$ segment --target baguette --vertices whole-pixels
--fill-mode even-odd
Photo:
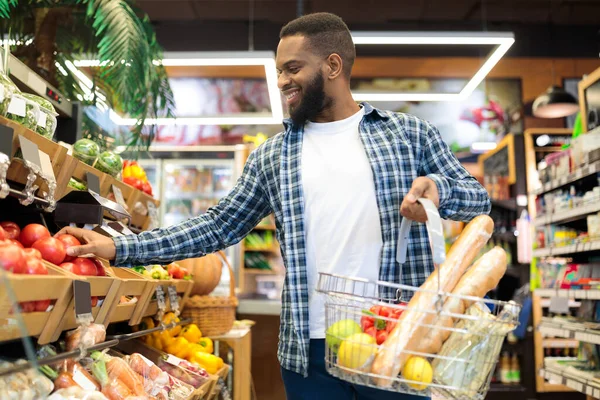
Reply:
[[[482,297],[491,290],[495,288],[506,271],[507,265],[507,258],[506,253],[501,247],[495,247],[486,253],[467,270],[453,290],[452,294],[460,296],[467,296]],[[441,349],[443,344],[452,332],[449,328],[454,327],[456,320],[450,315],[442,315],[435,323],[436,327],[431,329],[422,341],[420,341],[416,351],[431,354],[437,354]],[[474,302],[472,301],[455,297],[449,297],[444,301],[443,314],[464,314],[466,309]]]
[[[452,292],[464,272],[472,262],[491,236],[494,224],[492,219],[486,215],[482,215],[473,219],[466,227],[449,251],[444,262],[429,276],[421,287],[422,291],[415,293],[404,312],[375,357],[372,368],[372,373],[381,376],[393,378],[397,376],[405,362],[411,356],[405,351],[414,351],[418,346],[419,341],[427,334],[430,328],[428,327],[436,317],[435,313],[426,312],[425,310],[435,310],[435,303],[437,299],[438,284],[441,291]],[[385,378],[377,377],[373,380],[378,386],[389,387],[393,381]]]

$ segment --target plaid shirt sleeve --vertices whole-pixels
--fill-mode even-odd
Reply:
[[[437,185],[440,201],[439,209],[441,218],[463,221],[468,221],[481,214],[488,214],[491,209],[491,203],[487,192],[479,182],[470,174],[463,167],[453,154],[447,144],[443,141],[439,132],[434,126],[427,124],[428,128],[424,137],[425,141],[421,166],[421,174],[433,180]]]
[[[164,264],[177,260],[202,256],[226,248],[240,241],[266,216],[271,213],[271,207],[265,194],[259,183],[255,151],[249,157],[242,174],[232,191],[215,206],[211,208],[204,214],[167,228],[156,229],[136,235],[129,235],[115,238],[116,254],[115,265],[120,266],[144,265],[154,263]]]

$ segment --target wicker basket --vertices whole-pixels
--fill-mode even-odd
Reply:
[[[211,295],[200,296],[196,295],[189,297],[182,312],[182,318],[191,318],[196,325],[198,325],[204,336],[217,336],[228,332],[233,327],[235,320],[238,301],[235,295],[235,280],[232,268],[223,252],[218,252],[228,268],[230,276],[230,292],[229,296],[209,296]]]

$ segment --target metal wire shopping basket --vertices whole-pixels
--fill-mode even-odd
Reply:
[[[485,399],[505,336],[517,327],[520,306],[514,302],[505,302],[469,296],[462,296],[442,291],[439,281],[437,290],[433,290],[379,281],[373,281],[320,272],[317,290],[325,296],[326,349],[325,362],[329,374],[351,383],[396,392],[430,397],[434,394],[447,399]],[[445,252],[440,217],[433,203],[420,199],[428,214],[427,227],[436,266],[445,260]],[[404,262],[410,222],[404,217],[400,231],[398,262]],[[448,301],[463,302],[465,313],[447,312],[443,305]],[[427,307],[417,308],[409,300],[418,295],[427,301]],[[410,332],[412,339],[398,339],[398,332]],[[388,293],[397,293],[394,299],[385,298]],[[395,335],[395,340],[386,339]]]

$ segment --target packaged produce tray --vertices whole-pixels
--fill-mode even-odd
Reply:
[[[20,314],[27,332],[27,336],[38,336],[38,341],[40,345],[49,343],[60,334],[59,326],[62,318],[65,314],[72,299],[73,294],[72,285],[73,280],[78,279],[76,275],[43,261],[48,271],[48,275],[33,275],[15,274],[0,270],[0,314],[0,340],[9,340],[23,337],[24,333],[20,329],[18,320],[14,314],[9,314],[13,303],[11,295],[15,295],[16,303],[47,300],[56,301],[51,311],[43,311],[25,312]]]
[[[420,199],[427,213],[427,228],[432,247],[433,259],[436,269],[420,287],[320,273],[317,290],[325,296],[326,345],[325,362],[327,371],[332,375],[352,383],[395,392],[428,397],[435,395],[445,399],[484,400],[505,336],[517,327],[520,306],[513,302],[503,302],[484,299],[485,294],[497,286],[507,267],[506,252],[497,246],[473,262],[493,233],[493,221],[487,216],[476,217],[466,228],[446,256],[440,217],[433,203],[425,199]],[[404,218],[400,227],[397,260],[401,264],[405,263],[411,222]]]

